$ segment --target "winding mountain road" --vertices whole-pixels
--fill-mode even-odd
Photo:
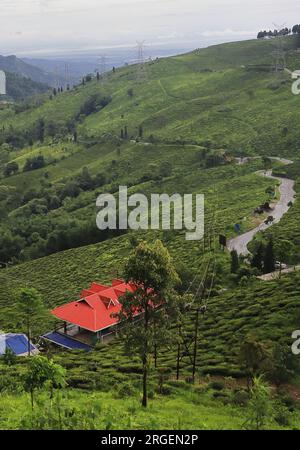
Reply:
[[[277,180],[281,183],[279,188],[280,198],[276,204],[272,212],[274,219],[273,223],[269,224],[261,223],[260,225],[253,229],[230,240],[229,241],[227,247],[229,251],[236,250],[238,254],[245,256],[249,255],[248,245],[258,232],[266,230],[274,224],[279,222],[283,216],[290,208],[290,203],[295,201],[295,197],[296,193],[294,189],[295,180],[279,177],[272,176],[272,169],[266,172],[262,171],[257,172],[258,175]],[[277,160],[285,165],[293,164],[293,161],[282,158],[273,157],[269,159]],[[243,164],[247,162],[249,158],[238,159],[239,164]]]

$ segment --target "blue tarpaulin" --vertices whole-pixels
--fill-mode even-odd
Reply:
[[[92,349],[92,347],[73,338],[65,335],[63,335],[57,332],[53,331],[53,332],[48,333],[41,337],[55,344],[68,349],[79,350],[83,350],[88,351]]]
[[[27,337],[23,334],[18,334],[9,333],[5,334],[1,334],[0,337],[0,356],[5,354],[5,353],[7,349],[11,350],[14,354],[19,355],[27,354],[28,352],[28,341]],[[31,343],[30,344],[30,351],[33,351],[32,352],[37,350],[35,346]]]

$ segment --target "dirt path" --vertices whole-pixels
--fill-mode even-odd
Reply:
[[[234,238],[229,241],[227,247],[229,251],[236,250],[238,254],[246,256],[250,254],[247,246],[258,232],[266,230],[274,224],[279,222],[283,216],[290,208],[289,204],[294,202],[296,193],[294,189],[295,180],[273,176],[271,170],[266,172],[263,171],[257,172],[260,176],[263,176],[280,181],[280,188],[279,186],[280,198],[271,214],[275,219],[273,223],[267,225],[263,222],[255,228],[245,233]],[[277,158],[273,158],[285,165],[292,164],[293,161],[281,158]],[[249,160],[249,157],[244,159],[239,159],[239,164],[243,164]]]

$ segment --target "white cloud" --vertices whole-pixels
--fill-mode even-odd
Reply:
[[[300,0],[0,0],[1,22],[0,32],[1,52],[5,53],[37,51],[41,52],[45,49],[80,48],[119,45],[132,41],[133,46],[137,39],[145,39],[149,42],[182,44],[187,41],[192,46],[197,46],[213,39],[222,40],[254,36],[259,29],[272,27],[273,22],[285,22],[289,25],[293,25],[296,17],[300,17]]]
[[[205,31],[198,34],[204,37],[227,37],[242,36],[240,37],[247,36],[254,36],[256,35],[258,30],[247,30],[249,31],[243,30],[233,30],[229,28],[228,28],[224,30]]]

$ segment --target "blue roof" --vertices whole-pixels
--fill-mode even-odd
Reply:
[[[55,344],[68,349],[79,350],[83,350],[88,351],[92,349],[92,347],[73,338],[65,335],[63,335],[57,332],[53,331],[46,334],[41,337]]]
[[[0,355],[4,355],[6,350],[6,349],[10,349],[15,355],[20,355],[29,353],[28,352],[28,340],[25,334],[19,334],[7,333],[9,334],[4,334],[0,335]],[[30,344],[30,350],[32,351],[36,350],[36,348],[31,342]]]

